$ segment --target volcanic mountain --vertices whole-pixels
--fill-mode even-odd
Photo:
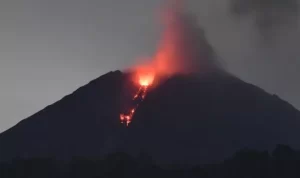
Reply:
[[[60,159],[70,159],[75,156],[86,157],[103,157],[110,153],[123,151],[135,156],[142,152],[146,152],[159,164],[179,163],[194,164],[220,161],[242,148],[252,148],[262,150],[274,149],[276,144],[286,144],[298,149],[300,145],[298,137],[300,133],[300,113],[292,106],[275,95],[270,94],[255,86],[242,81],[236,77],[226,73],[215,73],[207,76],[187,75],[175,75],[165,80],[159,85],[149,89],[148,94],[137,110],[128,128],[120,123],[119,116],[121,110],[137,89],[129,79],[131,74],[115,71],[106,74],[96,79],[55,103],[19,123],[10,129],[0,134],[0,161],[7,161],[17,158],[50,157]]]

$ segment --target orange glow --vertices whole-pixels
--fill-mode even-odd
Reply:
[[[135,73],[135,80],[137,81],[138,85],[143,86],[148,86],[152,84],[154,80],[155,76],[155,69],[151,64],[145,65],[147,64],[143,65],[142,65],[135,67],[134,71]]]
[[[125,119],[125,118],[124,114],[120,114],[120,119],[122,123]]]
[[[148,86],[150,82],[150,80],[148,79],[141,79],[140,82],[141,86]]]
[[[139,106],[140,104],[144,99],[147,93],[148,85],[152,84],[150,83],[149,82],[147,86],[145,86],[141,84],[139,89],[136,94],[133,98],[132,101],[134,101],[135,104],[130,108],[129,112],[120,114],[120,120],[123,125],[125,123],[127,127],[130,123],[131,123],[133,115],[134,115],[136,110]]]
[[[132,118],[138,107],[147,95],[148,88],[153,85],[154,79],[157,83],[157,76],[164,78],[168,77],[177,73],[186,73],[193,72],[194,68],[196,67],[194,62],[186,62],[189,60],[194,59],[198,59],[198,46],[200,45],[195,45],[197,48],[195,48],[189,44],[194,44],[194,36],[191,36],[190,30],[194,30],[194,28],[189,22],[185,20],[185,15],[181,11],[182,2],[178,0],[173,0],[167,7],[162,15],[163,29],[162,35],[158,45],[158,48],[155,53],[150,60],[146,64],[138,65],[133,68],[134,78],[133,80],[139,88],[137,92],[133,97],[133,103],[129,110],[127,110],[125,114],[120,114],[120,119],[122,123],[126,123],[127,127],[132,120]]]

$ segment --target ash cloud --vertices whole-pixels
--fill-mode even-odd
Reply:
[[[299,4],[298,0],[230,0],[230,4],[231,12],[237,17],[251,16],[254,20],[258,29],[262,32],[268,32],[273,29],[278,27],[281,25],[295,25],[297,22],[297,18],[299,11]]]
[[[192,14],[188,13],[183,9],[182,4],[176,2],[167,5],[162,14],[162,22],[163,28],[162,35],[161,39],[159,43],[157,52],[154,58],[155,62],[156,68],[160,73],[174,74],[175,73],[197,73],[206,72],[215,67],[219,66],[217,63],[216,56],[213,49],[206,39],[204,31],[201,27],[197,24],[196,19]]]

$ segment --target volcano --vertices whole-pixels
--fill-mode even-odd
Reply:
[[[23,120],[13,127],[0,134],[0,161],[7,161],[18,158],[25,158],[48,157],[66,160],[76,157],[103,157],[111,153],[122,151],[134,156],[143,151],[152,156],[153,160],[159,164],[181,163],[190,164],[197,164],[217,162],[231,155],[236,151],[243,148],[250,148],[262,150],[274,149],[277,144],[286,144],[298,149],[300,145],[298,137],[300,133],[300,112],[291,105],[277,96],[270,94],[259,88],[243,81],[234,76],[224,72],[218,72],[205,76],[191,75],[175,75],[165,80],[161,84],[149,89],[148,93],[134,115],[129,126],[125,127],[120,123],[119,116],[126,104],[138,89],[130,80],[130,73],[115,71],[106,74],[94,80],[67,96],[30,117]]]

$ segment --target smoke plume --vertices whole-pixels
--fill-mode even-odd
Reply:
[[[156,69],[158,73],[164,74],[185,73],[195,73],[207,71],[212,67],[215,66],[215,58],[214,53],[212,48],[205,38],[204,32],[198,25],[195,18],[190,14],[186,12],[183,8],[182,3],[177,1],[167,5],[163,11],[162,16],[162,21],[163,29],[161,39],[159,43],[157,52],[154,57],[154,64]]]
[[[297,23],[297,17],[299,9],[298,4],[298,0],[231,0],[231,11],[238,17],[242,17],[246,15],[250,15],[255,21],[258,28],[261,32],[267,32],[272,29],[278,27],[278,25],[289,25]]]
[[[155,53],[150,62],[143,65],[139,65],[135,66],[135,70],[137,73],[139,80],[149,79],[153,78],[153,75],[158,76],[167,76],[175,74],[201,73],[205,73],[218,66],[216,62],[216,58],[212,48],[206,39],[204,32],[198,25],[195,18],[190,14],[186,12],[180,2],[176,1],[172,1],[172,3],[167,4],[163,9],[161,16],[162,33]]]

